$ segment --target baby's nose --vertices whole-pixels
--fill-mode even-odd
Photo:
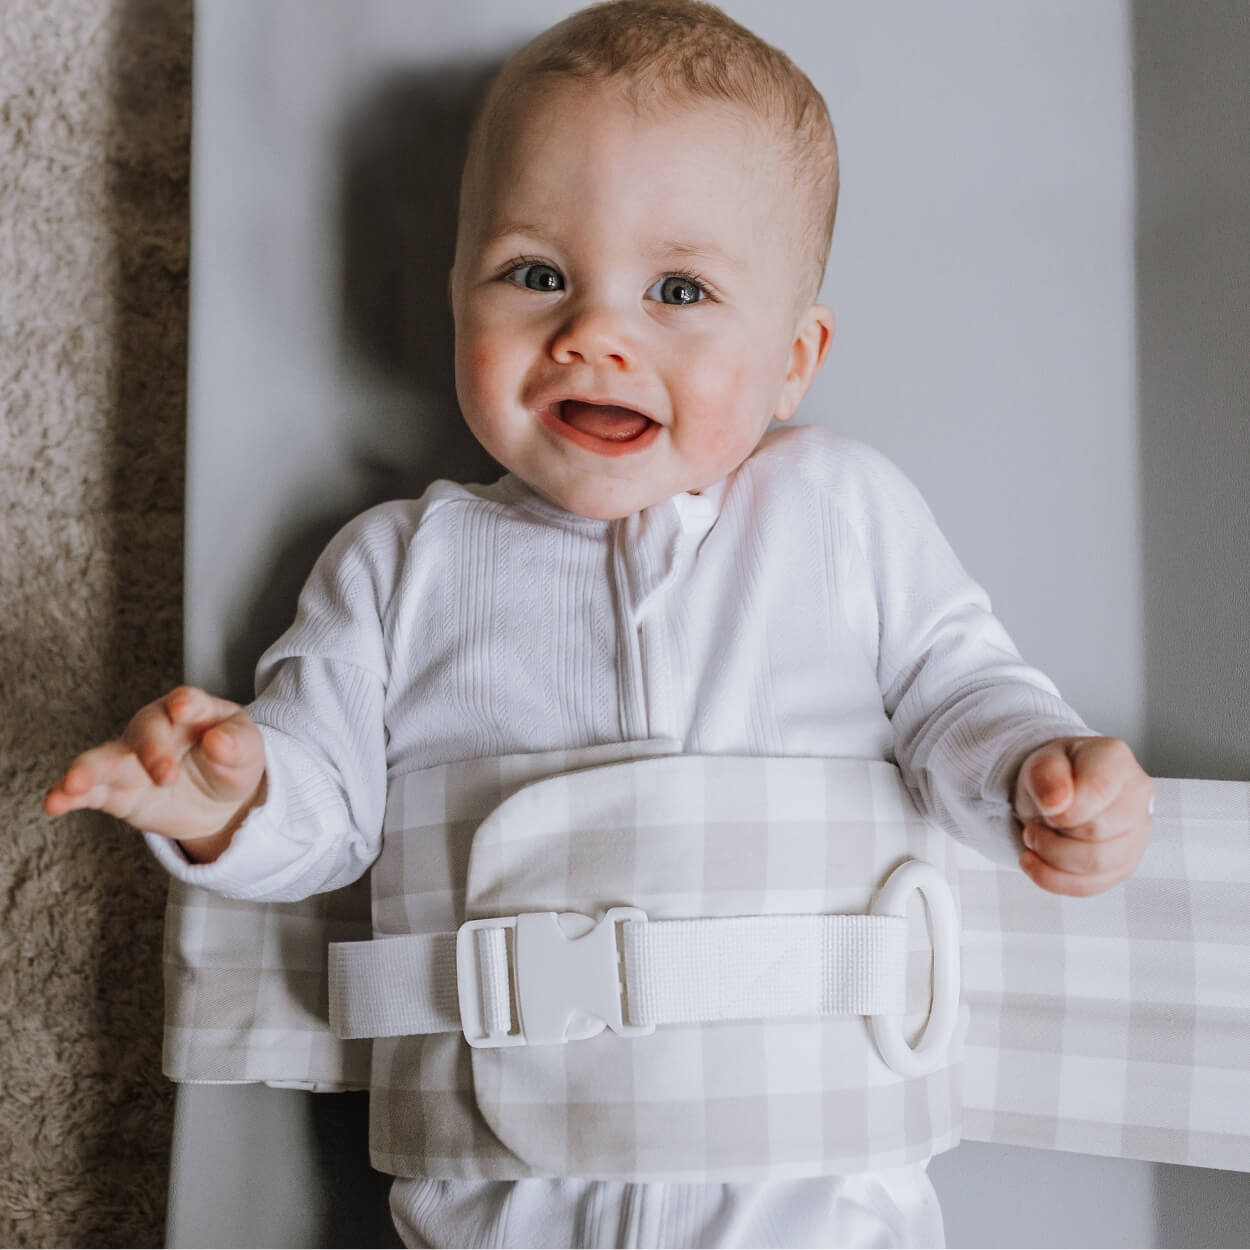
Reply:
[[[607,305],[583,305],[574,309],[554,337],[550,346],[551,357],[558,363],[612,364],[621,369],[627,369],[633,366],[635,354],[621,313]]]

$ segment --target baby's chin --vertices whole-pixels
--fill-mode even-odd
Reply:
[[[642,495],[633,499],[622,498],[609,500],[580,491],[555,493],[538,490],[539,494],[558,507],[577,516],[591,520],[608,522],[622,519],[642,511],[663,500]]]
[[[574,515],[591,520],[608,522],[623,519],[669,499],[688,488],[678,486],[672,489],[654,486],[644,481],[618,481],[590,478],[570,484],[558,484],[527,481],[527,485],[548,502]]]

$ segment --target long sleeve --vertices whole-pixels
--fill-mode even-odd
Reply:
[[[261,659],[253,714],[266,738],[269,794],[216,864],[191,866],[173,844],[154,842],[153,849],[175,875],[232,897],[288,899],[335,887],[361,874],[378,854],[388,779],[452,761],[603,744],[650,736],[676,739],[688,753],[874,758],[895,760],[926,813],[994,859],[1014,863],[1018,852],[1007,787],[1027,751],[1051,738],[1088,732],[1045,677],[1021,660],[981,589],[964,572],[915,489],[893,465],[864,445],[817,427],[794,427],[772,434],[740,471],[699,498],[680,497],[618,522],[596,522],[560,511],[508,476],[489,488],[436,484],[420,501],[383,505],[346,526],[319,561],[302,596],[295,624]]]
[[[872,600],[860,605],[865,632],[876,631],[877,675],[885,709],[893,724],[896,761],[922,808],[949,831],[996,861],[1014,864],[1020,851],[1009,790],[1020,764],[1031,750],[1053,738],[1091,733],[1043,674],[1023,661],[1000,621],[992,614],[988,595],[967,575],[916,489],[894,465],[866,448],[858,448],[859,471],[845,500],[865,583],[873,588]]]
[[[190,864],[177,846],[148,834],[153,851],[175,876],[229,897],[278,901],[298,899],[349,883],[364,873],[379,853],[386,792],[385,704],[389,663],[387,648],[388,613],[403,567],[418,505],[393,504],[362,515],[342,530],[318,561],[302,593],[295,622],[262,657],[257,672],[257,697],[248,710],[261,728],[266,750],[267,797],[236,833],[230,847],[211,865]]]

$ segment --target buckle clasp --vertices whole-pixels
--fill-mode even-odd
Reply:
[[[466,1040],[475,1048],[557,1044],[592,1037],[607,1027],[623,1037],[652,1034],[655,1025],[637,1026],[625,1023],[623,958],[618,943],[618,925],[648,920],[645,911],[630,907],[609,908],[598,922],[580,913],[535,912],[463,923],[457,934],[457,980],[461,1023]],[[509,1009],[502,1013],[487,1004],[485,986],[499,985],[498,996],[509,1001]],[[507,1029],[496,1027],[501,1014],[511,1018]],[[502,930],[502,942],[491,932]]]

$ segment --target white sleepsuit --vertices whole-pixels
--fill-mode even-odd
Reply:
[[[968,578],[912,485],[883,456],[815,426],[773,432],[731,477],[698,495],[683,495],[619,521],[589,521],[546,502],[511,474],[486,487],[435,483],[420,500],[383,504],[351,522],[326,550],[304,589],[296,622],[261,659],[252,714],[265,733],[269,793],[216,864],[191,866],[175,845],[149,835],[149,844],[176,876],[233,897],[293,900],[358,878],[377,855],[388,779],[452,761],[654,738],[678,739],[687,753],[868,758],[896,762],[925,813],[994,859],[1014,863],[1018,854],[1007,790],[1024,755],[1047,739],[1090,732],[1040,673],[1022,662],[980,588]],[[399,1179],[391,1195],[397,1223],[408,1244],[503,1245],[930,1245],[941,1239],[940,1214],[922,1166],[852,1177],[726,1186],[626,1185],[579,1181],[476,1182]]]

